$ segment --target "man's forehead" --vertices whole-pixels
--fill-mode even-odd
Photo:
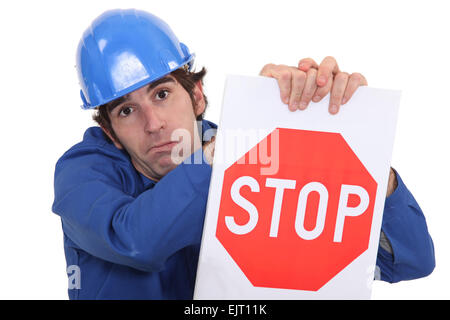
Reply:
[[[117,106],[125,102],[130,99],[130,95],[134,92],[141,89],[146,88],[147,93],[148,92],[156,87],[161,84],[170,82],[175,83],[177,82],[175,78],[171,75],[166,75],[165,77],[161,78],[150,83],[134,91],[116,99],[110,102],[107,106],[108,112],[112,112]]]

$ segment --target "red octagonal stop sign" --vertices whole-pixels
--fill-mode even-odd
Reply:
[[[237,161],[226,170],[224,176],[216,236],[245,275],[254,286],[317,291],[361,254],[368,249],[377,184],[352,150],[340,134],[292,129],[276,129],[243,157],[249,158],[250,153],[258,154],[258,159],[249,164],[244,158]],[[261,161],[258,149],[271,150],[270,143],[279,143],[278,155],[270,155],[272,159],[278,158],[278,171],[271,175],[263,175],[266,162]]]

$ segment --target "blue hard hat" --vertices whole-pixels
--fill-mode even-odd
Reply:
[[[180,42],[166,23],[159,18],[149,13],[133,9],[123,10],[117,9],[105,12],[92,22],[91,26],[84,32],[77,49],[77,60],[76,64],[81,88],[81,97],[83,101],[82,109],[91,109],[114,100],[164,76],[177,69],[186,65],[191,69],[194,55],[190,53],[186,45]]]

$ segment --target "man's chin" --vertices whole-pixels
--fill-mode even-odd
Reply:
[[[134,160],[132,157],[132,162],[136,170],[140,172],[147,177],[155,181],[159,181],[160,180],[171,171],[177,167],[177,164],[174,164],[169,156],[163,156],[165,157],[160,157],[156,159],[148,159],[137,161],[133,161]]]
[[[164,159],[164,160],[158,162],[158,166],[156,170],[160,176],[164,176],[177,167],[177,164],[174,164],[169,158],[168,160]]]

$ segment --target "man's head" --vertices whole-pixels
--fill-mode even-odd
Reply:
[[[175,167],[168,150],[176,145],[183,145],[183,150],[191,150],[198,139],[196,119],[201,119],[207,104],[202,87],[205,69],[197,73],[191,72],[194,56],[184,44],[180,42],[167,24],[156,16],[145,11],[132,10],[110,10],[99,16],[84,33],[77,49],[77,67],[84,109],[98,109],[94,118],[99,123],[105,133],[114,143],[116,147],[127,151],[136,169],[148,177],[157,181]],[[190,134],[190,139],[174,138],[173,133],[178,129]]]
[[[194,145],[202,145],[198,134],[197,121],[202,120],[207,104],[207,99],[203,92],[202,85],[206,71],[204,67],[200,72],[193,73],[183,69],[179,69],[162,78],[113,101],[99,107],[93,117],[116,147],[127,151],[135,168],[149,178],[158,181],[176,166],[172,158],[172,149],[176,148],[193,152]],[[180,135],[174,133],[182,130],[191,139],[180,139]]]

